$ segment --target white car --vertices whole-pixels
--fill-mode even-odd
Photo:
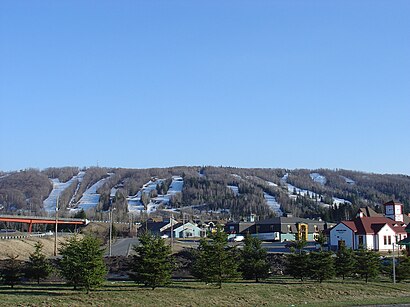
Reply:
[[[242,235],[238,235],[234,237],[233,240],[235,242],[240,242],[244,240],[246,238]]]

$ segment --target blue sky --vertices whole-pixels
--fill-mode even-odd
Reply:
[[[343,168],[373,172],[410,174],[410,34],[409,1],[97,1],[7,1],[0,1],[0,170],[72,165],[76,166],[157,167],[180,165],[218,165],[244,167],[324,168]]]

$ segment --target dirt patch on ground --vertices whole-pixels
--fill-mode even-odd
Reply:
[[[53,235],[48,237],[32,237],[21,239],[16,239],[0,240],[0,259],[7,259],[9,255],[15,256],[18,255],[18,259],[23,260],[28,259],[30,254],[34,252],[34,246],[36,242],[40,242],[44,245],[43,249],[43,253],[49,257],[53,256],[54,250],[54,239]],[[57,247],[60,247],[62,242],[66,241],[70,236],[58,237],[58,243]]]

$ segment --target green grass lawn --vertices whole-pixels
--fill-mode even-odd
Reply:
[[[165,306],[169,307],[176,306],[302,306],[345,306],[369,304],[379,304],[410,303],[410,283],[402,283],[394,285],[388,282],[371,282],[367,283],[355,281],[343,282],[339,280],[320,284],[311,281],[303,282],[283,278],[257,284],[253,282],[235,282],[223,284],[222,290],[212,286],[197,282],[189,281],[175,282],[168,287],[153,290],[141,287],[129,282],[107,282],[103,287],[88,294],[82,291],[74,291],[69,287],[61,284],[27,285],[19,285],[12,289],[7,286],[0,286],[0,306]]]

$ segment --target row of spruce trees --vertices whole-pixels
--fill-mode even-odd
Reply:
[[[59,250],[61,257],[52,265],[50,261],[42,252],[42,244],[36,243],[35,250],[24,265],[15,257],[11,257],[0,270],[3,282],[13,287],[21,281],[23,277],[39,282],[49,276],[53,270],[57,269],[59,274],[75,289],[82,287],[88,291],[101,285],[105,281],[107,270],[103,256],[104,251],[101,247],[99,240],[90,236],[82,238],[75,236],[65,242]],[[221,288],[224,282],[241,277],[247,280],[253,279],[257,282],[267,278],[271,275],[271,265],[269,261],[267,252],[262,246],[260,240],[249,236],[245,238],[243,249],[239,249],[228,245],[227,234],[219,227],[218,230],[207,239],[201,239],[198,249],[191,249],[192,262],[190,266],[191,273],[195,278],[208,284],[213,284]],[[380,255],[373,251],[362,249],[355,251],[342,247],[336,254],[322,249],[308,253],[304,251],[305,241],[298,240],[293,243],[292,252],[286,256],[285,273],[300,280],[311,279],[320,282],[338,276],[342,278],[359,278],[367,281],[376,278],[382,273],[390,274],[391,266],[381,265]],[[152,289],[169,284],[176,266],[176,262],[172,255],[171,248],[163,239],[146,232],[139,239],[139,244],[133,247],[136,253],[128,263],[129,277],[136,282]],[[401,256],[396,270],[398,282],[410,278],[410,257]],[[323,244],[323,238],[319,238],[318,243]]]

